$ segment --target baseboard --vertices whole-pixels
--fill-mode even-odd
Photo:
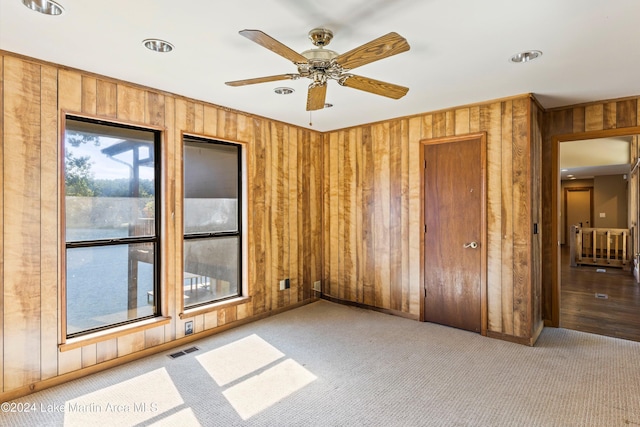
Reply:
[[[124,356],[64,374],[48,379],[32,383],[26,386],[0,393],[0,403],[14,400],[45,389],[115,367],[159,353],[176,348],[207,337],[259,320],[291,310],[308,304],[317,301],[319,298],[311,298],[292,305],[242,319],[237,321],[181,338]]]
[[[396,310],[381,308],[365,304],[343,299],[338,298],[322,294],[321,299],[340,304],[345,305],[366,309],[392,315],[409,319],[414,320],[419,320],[419,315],[403,312]]]

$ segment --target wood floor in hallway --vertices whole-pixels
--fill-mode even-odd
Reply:
[[[568,251],[563,249],[562,254],[560,326],[564,328],[636,341],[640,341],[640,286],[635,280],[631,272],[627,269],[586,266],[570,267]],[[603,268],[606,272],[597,272]]]

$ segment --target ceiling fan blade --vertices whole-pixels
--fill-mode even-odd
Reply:
[[[298,74],[281,74],[283,75],[278,75],[256,78],[241,80],[226,82],[225,84],[230,86],[234,86],[234,87],[247,85],[261,83],[290,79],[294,80],[300,77]]]
[[[252,30],[246,29],[238,32],[243,36],[266,48],[283,57],[297,64],[300,63],[306,63],[308,62],[307,58],[266,34],[259,30]]]
[[[351,50],[336,57],[334,61],[343,68],[348,70],[388,57],[407,51],[411,48],[405,38],[394,32],[392,32],[371,41],[361,46]]]
[[[323,109],[325,104],[327,85],[326,83],[320,84],[312,83],[309,87],[307,101],[307,106],[306,110],[309,111]]]
[[[398,99],[404,96],[408,92],[409,88],[361,76],[353,75],[350,74],[345,76],[338,81],[339,85],[350,87],[383,96],[395,99]]]

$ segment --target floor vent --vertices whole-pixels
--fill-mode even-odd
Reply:
[[[200,349],[199,348],[194,346],[178,352],[170,354],[167,356],[173,359],[177,358],[182,356],[196,351]]]
[[[608,299],[608,295],[607,294],[597,293],[595,295],[596,300],[597,299]]]

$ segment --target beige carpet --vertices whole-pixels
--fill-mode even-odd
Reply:
[[[147,425],[186,426],[616,426],[640,425],[640,343],[547,327],[534,348],[492,339],[439,325],[423,323],[319,300],[318,302],[196,342],[199,350],[174,359],[160,354],[19,399],[15,403],[35,410],[29,413],[0,413],[0,426],[140,426]]]

